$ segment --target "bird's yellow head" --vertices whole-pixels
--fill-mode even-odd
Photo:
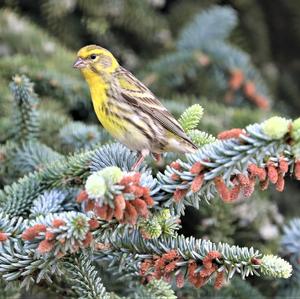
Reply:
[[[91,75],[96,73],[99,74],[110,74],[114,72],[119,66],[117,61],[111,53],[107,50],[99,46],[95,45],[89,45],[80,49],[77,54],[77,59],[72,67],[82,70],[81,71],[86,78],[90,77]]]

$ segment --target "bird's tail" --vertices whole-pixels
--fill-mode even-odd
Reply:
[[[193,153],[197,151],[198,149],[198,147],[189,139],[185,139],[184,142],[185,140],[183,147],[184,153]]]

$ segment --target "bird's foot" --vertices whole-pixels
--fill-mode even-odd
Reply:
[[[131,169],[131,171],[136,171],[140,166],[144,160],[146,156],[148,156],[150,152],[148,149],[143,149],[140,153],[139,151],[139,155],[137,160],[133,165]]]
[[[157,163],[159,163],[162,159],[162,155],[157,153],[152,153],[153,156]]]
[[[157,163],[158,168],[159,167],[162,167],[164,164],[164,160],[162,154],[154,153],[152,153],[152,154],[154,158]]]

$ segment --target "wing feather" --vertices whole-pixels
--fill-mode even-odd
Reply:
[[[191,141],[186,134],[181,126],[175,118],[168,111],[160,102],[149,89],[132,74],[121,66],[118,71],[114,75],[117,80],[119,87],[115,87],[119,89],[118,93],[121,99],[133,106],[148,114],[154,118],[166,129],[170,132],[180,137],[189,143],[195,148],[197,148]]]

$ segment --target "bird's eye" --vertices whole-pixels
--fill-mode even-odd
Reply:
[[[90,57],[90,59],[95,60],[97,56],[95,55],[97,54],[91,54]]]

